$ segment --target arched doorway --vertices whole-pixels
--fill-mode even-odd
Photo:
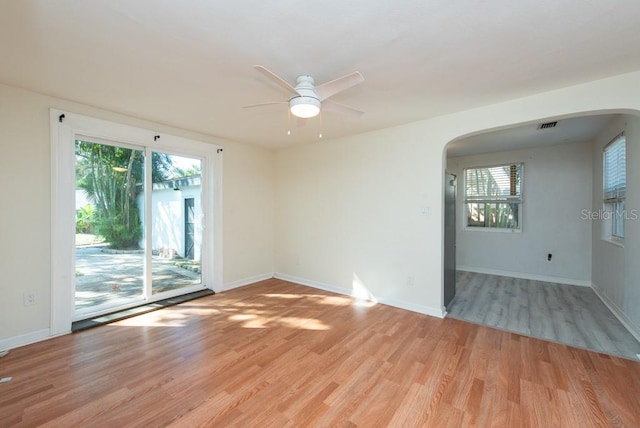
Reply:
[[[630,313],[620,307],[625,302],[611,300],[622,290],[630,291],[633,287],[625,273],[616,272],[618,287],[611,287],[602,280],[603,273],[630,257],[629,248],[621,251],[601,237],[602,219],[591,216],[602,204],[602,148],[623,128],[629,128],[631,153],[636,153],[638,116],[610,113],[548,119],[456,139],[446,146],[445,172],[458,175],[458,193],[456,204],[457,251],[458,295],[447,308],[450,316],[516,332],[633,358],[640,348],[633,323],[628,320]],[[515,197],[514,178],[505,173],[503,183],[496,175],[518,165],[522,167],[517,184],[522,186],[518,201],[517,219],[511,223],[498,221],[502,214],[500,204],[508,208],[510,191]],[[502,199],[490,194],[482,195],[482,190],[493,186],[507,192]]]

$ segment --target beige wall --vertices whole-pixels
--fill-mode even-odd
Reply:
[[[0,176],[0,180],[4,185],[0,215],[0,339],[28,333],[48,328],[50,312],[50,184],[49,112],[43,98],[34,94],[0,85]],[[24,291],[36,291],[37,304],[27,307],[23,306],[23,295]]]
[[[225,289],[246,284],[260,278],[271,277],[273,273],[273,250],[274,244],[273,233],[274,213],[273,152],[241,144],[224,143],[223,192],[223,237],[224,279]]]
[[[3,344],[22,343],[45,336],[50,323],[50,194],[50,153],[49,108],[56,108],[121,123],[137,126],[224,146],[223,177],[223,270],[225,288],[251,282],[257,277],[271,276],[273,269],[273,153],[266,150],[132,118],[0,84],[0,180],[4,185],[0,223],[0,349],[4,349]],[[23,294],[27,291],[35,291],[38,302],[32,306],[23,306]]]

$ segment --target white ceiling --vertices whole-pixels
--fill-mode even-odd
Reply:
[[[552,120],[509,128],[501,130],[479,134],[451,142],[447,147],[447,156],[451,157],[472,155],[538,147],[562,144],[567,144],[592,141],[617,115],[610,114],[606,115],[591,115],[557,120],[557,124],[554,128],[539,129],[539,125],[552,121]]]
[[[169,125],[272,148],[314,142],[319,132],[330,138],[392,126],[640,69],[640,1],[636,0],[495,0],[482,2],[469,0],[321,0],[239,0],[235,1],[157,0],[3,0],[0,4],[0,82]],[[343,117],[328,112],[300,127],[288,117],[286,107],[276,106],[259,109],[241,109],[242,105],[284,99],[287,95],[251,67],[259,63],[293,83],[298,74],[311,74],[319,84],[358,69],[367,81],[336,96],[335,100],[366,112],[362,118]]]

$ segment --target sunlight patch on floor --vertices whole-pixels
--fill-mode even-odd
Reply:
[[[180,311],[188,315],[199,316],[207,316],[217,314],[221,312],[218,309],[202,307],[203,308],[186,308],[188,309],[183,308],[179,309],[182,310]]]
[[[257,318],[258,316],[254,314],[237,314],[229,317],[227,318],[231,321],[244,321],[253,320]]]
[[[243,327],[253,329],[276,327],[284,327],[297,329],[322,331],[331,329],[332,327],[315,318],[291,317],[285,317],[262,315],[253,313],[244,313],[242,314],[235,314],[228,317],[229,321],[241,322]]]
[[[298,299],[302,297],[302,295],[296,294],[290,294],[276,293],[272,293],[270,294],[263,294],[263,296],[271,298],[293,299]]]
[[[186,314],[180,313],[175,313],[164,311],[157,311],[132,317],[124,320],[118,321],[116,325],[120,326],[137,327],[184,327],[189,319]]]
[[[361,307],[369,307],[373,306],[378,303],[377,299],[369,290],[364,283],[358,276],[355,272],[353,275],[352,287],[352,291],[351,296],[356,300],[354,305]]]
[[[338,296],[316,296],[319,297],[318,302],[322,304],[337,306],[347,306],[352,304],[353,300],[350,298]]]
[[[279,322],[284,326],[292,328],[304,329],[309,330],[329,330],[332,328],[321,321],[317,319],[311,318],[289,317],[283,317],[279,318]]]

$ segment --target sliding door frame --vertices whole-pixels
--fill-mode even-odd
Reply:
[[[202,213],[202,287],[218,291],[222,289],[222,147],[212,144],[150,130],[89,117],[55,109],[50,109],[51,139],[51,316],[50,337],[70,333],[75,311],[75,163],[75,140],[85,138],[137,147],[145,151],[145,171],[147,184],[151,183],[150,152],[161,152],[196,157],[202,160],[202,188],[201,193]],[[144,213],[145,228],[151,229],[151,192],[147,191],[145,197],[147,202]],[[159,296],[145,295],[145,303],[151,302],[182,293],[178,290],[174,293],[168,292]],[[150,266],[151,236],[146,230],[144,237],[148,251],[145,264]],[[150,280],[150,272],[145,272],[145,282]]]

